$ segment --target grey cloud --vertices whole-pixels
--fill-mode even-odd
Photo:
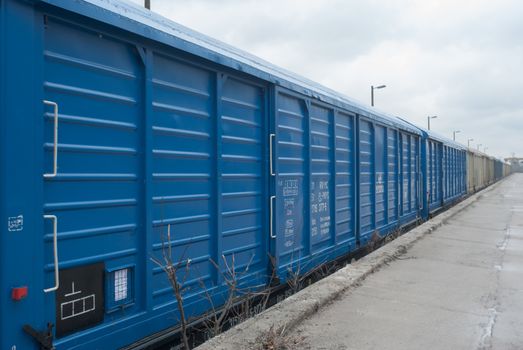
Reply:
[[[432,1],[398,0],[385,1],[333,0],[300,1],[296,0],[268,0],[264,1],[244,0],[152,0],[154,10],[176,21],[260,56],[285,68],[324,84],[349,96],[368,103],[370,84],[386,83],[388,87],[377,94],[376,99],[379,108],[425,126],[428,113],[440,115],[433,123],[435,131],[450,137],[454,129],[462,130],[458,140],[474,138],[476,143],[487,145],[491,154],[508,156],[512,151],[523,154],[523,99],[520,94],[523,89],[523,3],[518,0],[444,0]]]

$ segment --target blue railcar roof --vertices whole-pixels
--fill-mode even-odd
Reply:
[[[455,141],[441,135],[431,130],[427,130],[422,128],[420,128],[423,132],[427,133],[428,137],[430,138],[452,146],[459,149],[465,150],[468,148],[463,145]]]
[[[434,132],[434,131],[419,127],[404,119],[400,117],[397,117],[405,122],[410,124],[415,127],[419,129],[421,133],[429,138],[454,147],[460,149],[465,150],[468,148],[463,145],[459,143]]]
[[[422,135],[418,128],[394,116],[367,106],[333,90],[270,63],[249,53],[195,31],[135,4],[119,0],[33,0],[34,2],[47,3],[72,12],[89,17],[108,24],[184,51],[214,62],[254,76],[266,81],[289,88],[300,93],[337,106],[345,108],[355,113],[390,124],[416,134]]]

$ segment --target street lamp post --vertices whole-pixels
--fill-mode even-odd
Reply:
[[[427,119],[428,126],[428,130],[430,130],[430,120],[433,119],[437,118],[437,116],[428,116]]]
[[[472,139],[468,139],[467,143],[468,141],[468,148],[470,148],[470,142],[475,140],[471,138]]]
[[[456,134],[462,132],[460,130],[457,130],[453,131],[453,139],[455,142],[456,138]]]
[[[386,87],[386,85],[380,85],[378,86],[371,86],[371,106],[374,106],[374,90],[377,89],[382,89]]]
[[[477,147],[478,152],[480,148],[481,145],[482,147],[482,144],[478,144]]]

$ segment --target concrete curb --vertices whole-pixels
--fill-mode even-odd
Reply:
[[[472,204],[485,194],[498,186],[503,181],[499,182],[473,195],[432,219],[413,229],[366,256],[291,296],[256,316],[242,323],[196,348],[200,350],[240,350],[253,349],[258,339],[267,333],[271,327],[291,329],[329,303],[351,289],[358,286],[366,277],[393,260],[404,254],[419,240],[444,224],[452,217]]]

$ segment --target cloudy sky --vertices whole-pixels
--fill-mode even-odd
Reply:
[[[387,84],[386,88],[376,92],[375,105],[380,109],[403,117],[426,128],[427,115],[437,115],[438,119],[432,120],[432,130],[451,138],[453,130],[461,130],[456,139],[466,145],[469,138],[475,139],[470,145],[488,147],[487,153],[496,156],[508,156],[513,152],[523,158],[523,1],[519,0],[319,0],[311,1],[293,0],[152,0],[152,10],[175,21],[259,56],[267,60],[325,85],[362,102],[370,104],[370,85]],[[144,0],[128,0],[142,5]]]

